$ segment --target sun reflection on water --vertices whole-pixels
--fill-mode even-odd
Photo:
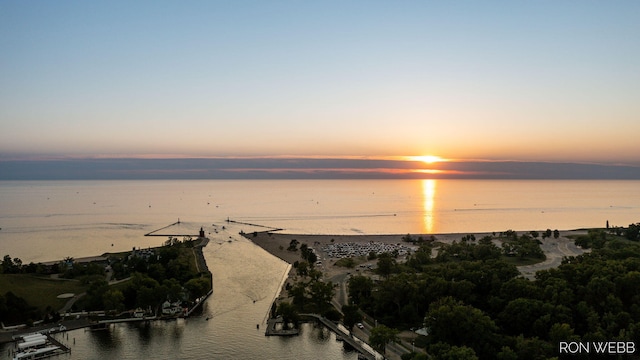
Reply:
[[[426,179],[422,181],[423,202],[424,216],[423,218],[424,222],[424,227],[425,233],[433,233],[434,229],[434,210],[435,200],[436,184],[436,180],[432,179]]]

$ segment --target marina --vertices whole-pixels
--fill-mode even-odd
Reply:
[[[57,340],[48,333],[31,333],[31,334],[19,336],[15,343],[15,347],[13,351],[10,352],[11,359],[16,360],[32,360],[43,359],[64,354],[71,352],[71,349],[61,342]]]

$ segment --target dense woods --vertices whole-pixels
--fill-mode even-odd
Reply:
[[[353,276],[349,282],[349,293],[351,302],[383,324],[398,329],[425,328],[429,334],[421,344],[434,359],[547,359],[558,357],[558,341],[637,341],[640,337],[640,247],[637,242],[637,236],[630,241],[626,235],[635,231],[637,224],[616,235],[614,231],[594,230],[575,239],[577,245],[593,248],[591,253],[564,259],[558,268],[538,272],[534,281],[521,277],[515,266],[505,262],[501,255],[507,247],[499,248],[488,238],[478,240],[465,238],[450,245],[441,245],[436,256],[432,256],[432,243],[426,242],[402,264],[396,263],[392,256],[382,256],[378,258],[380,281],[375,281],[366,276]],[[538,256],[538,250],[524,237],[511,234],[513,239],[507,246],[518,246],[532,256]],[[406,354],[405,359],[421,359],[426,355]]]
[[[73,304],[71,311],[88,310],[104,310],[114,315],[126,311],[138,308],[156,313],[165,301],[183,303],[187,304],[204,295],[212,288],[210,278],[206,271],[198,271],[194,265],[193,241],[176,241],[156,249],[137,250],[124,254],[109,255],[107,271],[104,264],[90,263],[76,263],[73,258],[68,257],[59,263],[51,266],[36,264],[23,265],[19,259],[13,259],[8,255],[4,256],[1,268],[3,273],[12,274],[20,274],[46,275],[56,272],[62,278],[77,280],[85,286],[86,294]],[[45,316],[55,319],[57,309],[39,309],[29,305],[28,300],[17,296],[10,291],[0,295],[0,318],[5,324],[26,323],[41,319]],[[108,280],[125,280],[117,284],[109,284]]]

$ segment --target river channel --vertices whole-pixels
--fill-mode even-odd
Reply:
[[[277,295],[290,265],[271,255],[250,241],[238,235],[238,230],[232,226],[210,237],[211,241],[203,250],[209,268],[213,274],[214,292],[205,302],[202,315],[185,319],[134,324],[114,324],[106,331],[89,331],[85,329],[71,331],[55,336],[71,348],[71,354],[59,355],[57,359],[166,359],[357,359],[357,353],[343,349],[343,342],[337,342],[334,334],[320,325],[303,324],[301,335],[292,337],[265,337],[266,318],[272,303]],[[8,344],[2,350],[2,358],[8,358]]]

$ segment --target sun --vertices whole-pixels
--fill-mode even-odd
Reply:
[[[425,163],[428,164],[444,161],[444,159],[438,156],[432,155],[424,155],[422,156],[409,156],[408,158],[413,161],[420,161]]]

